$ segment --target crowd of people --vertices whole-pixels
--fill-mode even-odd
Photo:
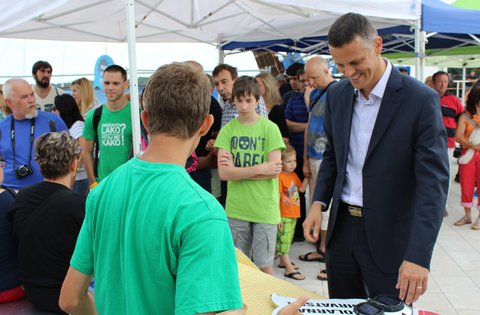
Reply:
[[[5,117],[0,123],[0,235],[0,303],[25,298],[39,310],[75,314],[158,314],[210,314],[243,309],[234,246],[248,256],[265,273],[272,274],[276,256],[287,277],[296,280],[306,279],[288,254],[292,242],[306,240],[316,243],[316,250],[297,257],[301,260],[325,262],[327,268],[319,270],[318,280],[328,280],[330,298],[367,298],[383,294],[394,295],[411,305],[427,290],[431,255],[446,208],[450,176],[449,169],[456,140],[463,148],[462,156],[473,150],[473,156],[460,162],[460,181],[465,214],[455,225],[472,224],[473,188],[480,183],[480,143],[471,138],[479,127],[480,83],[476,83],[468,95],[465,112],[460,101],[447,92],[448,74],[440,71],[433,75],[431,88],[401,72],[381,56],[382,40],[368,18],[351,12],[336,20],[328,33],[329,52],[345,79],[335,82],[324,59],[315,55],[304,64],[294,63],[286,71],[288,84],[268,73],[239,77],[235,67],[220,63],[208,77],[195,60],[162,65],[149,80],[141,96],[141,113],[143,153],[133,157],[131,105],[124,91],[129,86],[125,69],[115,64],[104,69],[102,85],[107,99],[105,105],[97,103],[90,80],[83,78],[71,82],[72,96],[51,85],[52,66],[46,60],[35,63],[31,71],[36,84],[15,77],[4,82],[2,112]],[[221,190],[218,200],[212,194],[212,169],[218,169]],[[307,299],[301,298],[280,312],[284,315],[294,314]],[[88,290],[94,278],[95,300]],[[221,97],[220,102],[211,95],[215,87]],[[471,227],[480,230],[480,218]]]

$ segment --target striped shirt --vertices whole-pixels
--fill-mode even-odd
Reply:
[[[455,148],[455,133],[457,125],[458,117],[463,113],[464,109],[463,105],[460,101],[455,95],[451,94],[447,91],[440,99],[443,121],[445,127],[447,132],[448,140],[448,148]]]
[[[78,140],[78,138],[82,136],[83,129],[85,124],[84,121],[78,120],[70,127],[69,132],[72,137],[77,140]],[[84,165],[81,165],[83,166],[77,168],[77,171],[75,179],[78,180],[82,180],[88,178]]]
[[[235,118],[238,117],[239,114],[235,107],[235,103],[228,101],[224,101],[221,122],[221,126],[222,128],[229,122]],[[260,98],[256,107],[256,112],[261,116],[268,118],[268,113],[266,109],[265,103],[262,97],[260,95]]]

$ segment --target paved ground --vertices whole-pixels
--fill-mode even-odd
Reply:
[[[415,305],[418,307],[436,312],[443,315],[480,315],[480,310],[480,253],[480,231],[471,230],[470,226],[457,227],[452,224],[464,214],[463,209],[460,205],[460,187],[458,183],[452,182],[451,190],[448,204],[449,216],[445,218],[435,248],[432,263],[428,290]],[[306,242],[294,243],[291,249],[291,256],[296,264],[300,266],[300,271],[306,276],[306,280],[298,281],[287,279],[285,280],[328,297],[328,290],[326,282],[317,280],[316,276],[320,269],[325,267],[323,263],[313,262],[303,262],[298,259],[299,255],[313,250],[314,246]],[[276,267],[278,259],[275,263],[274,272],[276,276],[283,278],[283,270]],[[478,210],[473,210],[473,217],[478,216]]]

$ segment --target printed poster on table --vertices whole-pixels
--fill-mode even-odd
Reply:
[[[366,301],[363,299],[325,299],[321,300],[310,300],[298,311],[302,314],[319,314],[342,315],[354,315],[355,313],[353,309],[355,305]],[[285,297],[274,294],[272,294],[272,301],[277,307],[272,313],[272,315],[277,315],[281,308],[290,303],[296,300],[295,298]],[[436,313],[417,309],[406,306],[403,310],[396,312],[390,312],[389,315],[440,315]]]

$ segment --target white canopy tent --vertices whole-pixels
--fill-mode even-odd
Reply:
[[[97,41],[106,42],[128,42],[133,125],[134,143],[134,151],[137,155],[141,147],[140,138],[136,60],[135,42],[199,42],[218,46],[235,40],[252,41],[286,38],[297,40],[303,37],[325,35],[335,19],[344,13],[354,11],[368,16],[378,28],[399,25],[419,26],[420,8],[420,0],[391,0],[386,7],[384,0],[358,0],[352,8],[352,1],[344,0],[333,0],[328,2],[316,0],[147,0],[4,0],[0,4],[0,37],[57,40]],[[219,59],[222,60],[222,53],[220,49]]]

